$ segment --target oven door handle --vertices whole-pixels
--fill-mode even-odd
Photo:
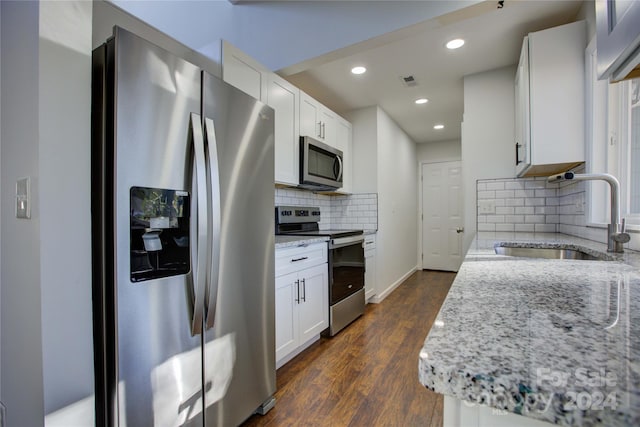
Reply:
[[[331,239],[329,242],[329,249],[334,249],[351,245],[358,244],[362,245],[364,238],[361,234],[356,236],[351,236]]]

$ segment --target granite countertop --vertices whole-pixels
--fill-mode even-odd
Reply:
[[[290,247],[301,246],[307,245],[313,243],[324,242],[328,241],[328,237],[324,236],[317,237],[303,236],[279,235],[275,235],[275,249]]]
[[[419,382],[435,392],[557,424],[569,426],[619,426],[640,425],[640,252],[627,251],[610,261],[555,260],[509,257],[494,254],[494,245],[503,242],[550,247],[566,244],[591,252],[606,253],[606,245],[556,233],[479,233],[470,248],[420,353],[419,362]]]

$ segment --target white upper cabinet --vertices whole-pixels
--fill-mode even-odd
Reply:
[[[336,123],[336,114],[307,94],[300,90],[300,136],[308,136],[335,147]]]
[[[531,33],[525,38],[515,81],[516,98],[515,107],[515,171],[517,176],[546,176],[565,171],[584,162],[585,157],[584,152],[584,52],[586,44],[586,25],[583,20],[569,24]]]
[[[290,186],[298,186],[300,173],[300,136],[309,136],[333,147],[340,149],[343,153],[343,187],[336,192],[351,193],[352,145],[352,137],[351,124],[317,101],[234,46],[222,40],[222,75],[224,81],[272,107],[275,113],[275,149],[274,153],[275,183]]]
[[[529,116],[529,61],[529,46],[528,37],[525,37],[523,43],[520,57],[515,79],[515,133],[516,137],[515,148],[516,176],[522,175],[524,169],[528,167],[531,163],[530,158],[530,132],[529,127],[530,123]]]
[[[223,39],[222,44],[222,62],[223,66],[222,75],[224,81],[241,90],[255,98],[264,102],[267,97],[267,79],[270,71],[255,60]]]
[[[609,78],[614,81],[630,78],[640,77],[640,1],[634,0],[596,0],[597,53],[597,71],[600,79]]]
[[[342,180],[343,186],[336,191],[339,193],[350,194],[352,191],[352,127],[351,123],[339,116],[336,116],[336,128],[335,147],[342,151],[343,155],[342,161],[343,163],[343,173]]]
[[[267,104],[275,110],[275,183],[296,186],[299,182],[299,111],[300,107],[299,98],[300,90],[274,73],[270,73],[268,79]]]

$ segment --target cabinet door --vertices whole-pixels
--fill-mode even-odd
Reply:
[[[267,69],[252,58],[234,46],[224,40],[222,43],[222,75],[224,81],[241,90],[253,97],[264,102],[266,99],[267,77],[269,73]]]
[[[516,177],[530,165],[530,133],[529,129],[530,123],[529,116],[530,112],[529,105],[529,58],[528,39],[526,36],[523,43],[515,80],[515,157]]]
[[[350,123],[342,118],[338,117],[336,121],[336,136],[335,147],[343,152],[343,185],[337,192],[349,194],[352,192],[352,159],[351,155],[352,151],[352,127]]]
[[[376,260],[375,249],[365,251],[365,300],[369,300],[373,296],[376,294]]]
[[[275,183],[298,185],[299,181],[299,116],[299,89],[275,74],[271,74],[268,83],[267,104],[275,109]]]
[[[298,338],[299,333],[298,320],[298,301],[299,297],[298,290],[299,285],[297,272],[275,278],[275,310],[276,316],[275,321],[276,329],[275,333],[276,341],[276,361],[281,359],[297,348],[299,343]]]
[[[301,136],[310,136],[316,139],[321,139],[320,104],[304,92],[300,91],[300,109],[299,130]]]
[[[326,263],[318,266],[307,269],[299,273],[300,282],[300,289],[299,322],[300,343],[303,343],[321,332],[328,327],[328,267]]]
[[[320,134],[321,134],[320,139],[327,144],[335,147],[336,135],[336,114],[324,107],[321,107],[320,112],[320,127],[321,125]]]

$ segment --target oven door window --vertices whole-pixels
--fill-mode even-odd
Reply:
[[[351,295],[364,287],[364,274],[365,270],[364,259],[364,250],[361,243],[351,245],[330,250],[331,259],[330,284],[330,304],[332,305]]]

